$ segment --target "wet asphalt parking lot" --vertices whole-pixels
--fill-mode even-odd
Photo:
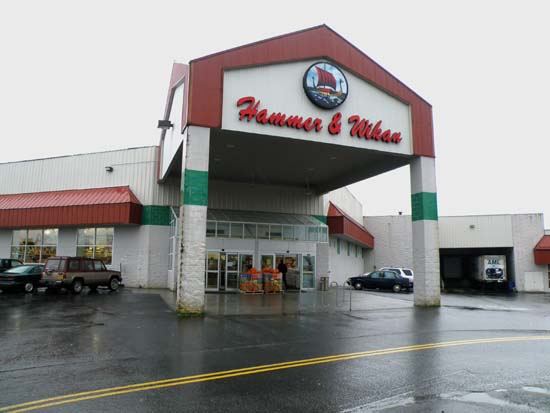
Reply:
[[[213,295],[206,296],[211,314],[200,318],[180,318],[175,315],[165,295],[126,288],[114,293],[103,291],[97,294],[0,294],[0,412],[30,411],[51,412],[264,412],[365,412],[369,411],[406,412],[549,412],[550,405],[550,295],[480,296],[444,295],[441,308],[422,309],[412,306],[412,295],[361,291],[353,292],[354,311],[348,312],[345,307],[308,305],[308,299],[333,304],[330,293],[311,293],[299,295],[250,297]],[[422,345],[449,342],[431,347]]]

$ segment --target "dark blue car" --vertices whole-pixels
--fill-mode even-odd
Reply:
[[[9,290],[22,290],[28,293],[33,293],[39,285],[44,267],[44,264],[30,264],[28,265],[21,265],[10,269],[0,274],[0,289],[4,291]]]
[[[384,289],[391,290],[397,293],[403,290],[413,290],[413,282],[408,278],[402,276],[397,272],[385,270],[386,271],[376,271],[356,277],[351,277],[347,280],[347,284],[352,285],[355,289],[360,290],[364,288],[371,289]]]

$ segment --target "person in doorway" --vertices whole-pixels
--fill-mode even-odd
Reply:
[[[288,270],[286,265],[282,259],[281,259],[278,264],[277,268],[280,273],[282,273],[282,276],[284,288],[286,290],[288,289],[286,275]]]

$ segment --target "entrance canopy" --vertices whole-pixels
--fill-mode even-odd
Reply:
[[[279,185],[301,187],[314,193],[321,194],[402,166],[409,163],[409,157],[392,155],[376,151],[358,150],[352,147],[315,142],[314,138],[310,141],[273,136],[222,130],[211,130],[209,165],[209,178],[218,180],[233,181],[254,184]]]
[[[21,228],[55,226],[88,225],[141,224],[142,205],[128,186],[118,187],[57,191],[21,194],[0,195],[0,228]]]
[[[325,25],[253,43],[193,60],[188,64],[174,64],[164,119],[174,126],[168,135],[164,129],[161,135],[161,164],[159,180],[180,172],[181,147],[185,145],[187,127],[192,125],[210,129],[209,177],[219,180],[310,187],[314,192],[323,193],[365,179],[410,163],[411,158],[418,156],[435,157],[431,105],[349,42]]]
[[[540,265],[550,265],[550,235],[544,235],[535,247],[534,252],[535,260],[535,264]]]

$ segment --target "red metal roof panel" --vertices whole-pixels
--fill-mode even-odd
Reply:
[[[132,192],[128,186],[120,187],[98,188],[91,189],[57,191],[33,193],[0,195],[0,210],[37,208],[52,207],[111,204],[130,203],[141,204],[137,198]]]
[[[142,205],[127,185],[122,187],[100,188],[77,190],[71,190],[22,194],[0,195],[0,228],[16,228],[58,226],[135,224],[141,224],[141,215]]]
[[[327,215],[327,223],[329,227],[329,234],[338,236],[339,235],[351,239],[360,244],[374,249],[374,238],[363,225],[356,221],[350,216],[333,204],[329,202],[329,209]]]

